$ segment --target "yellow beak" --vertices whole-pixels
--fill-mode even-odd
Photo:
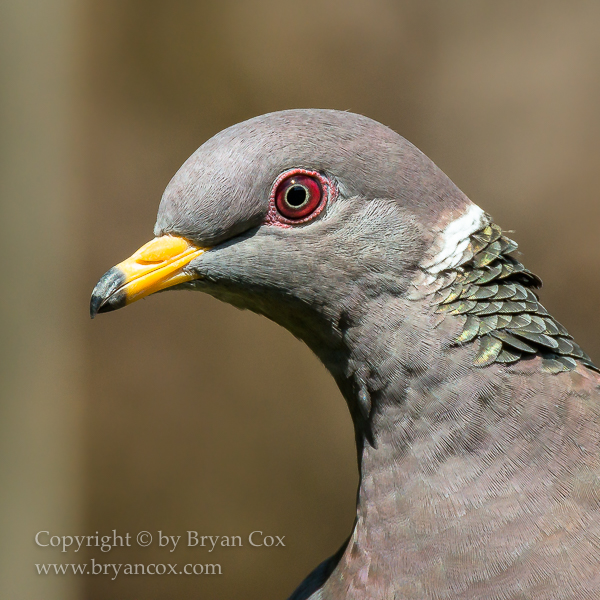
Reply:
[[[194,259],[209,249],[197,246],[182,237],[166,235],[154,239],[143,246],[130,257],[109,270],[100,280],[93,291],[90,306],[92,319],[97,313],[115,310],[163,289],[198,278],[195,274],[184,271],[185,267]]]

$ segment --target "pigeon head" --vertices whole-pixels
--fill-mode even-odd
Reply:
[[[291,110],[261,116],[228,128],[207,141],[182,166],[167,187],[161,200],[155,231],[155,239],[105,275],[94,291],[91,304],[92,315],[121,307],[158,290],[187,288],[204,291],[239,307],[252,309],[282,324],[317,350],[336,347],[344,321],[356,320],[374,298],[403,296],[423,265],[446,253],[450,257],[459,243],[481,224],[484,216],[426,156],[394,131],[364,116],[331,110]],[[464,222],[448,239],[448,226],[462,217]]]

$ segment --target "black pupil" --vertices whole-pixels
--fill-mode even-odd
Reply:
[[[301,206],[306,202],[307,198],[307,192],[306,188],[300,185],[294,185],[286,192],[286,200],[288,204],[292,207],[297,208]]]

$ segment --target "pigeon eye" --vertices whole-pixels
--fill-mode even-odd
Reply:
[[[317,178],[310,175],[300,174],[295,174],[287,177],[278,184],[275,194],[275,204],[278,212],[286,219],[293,221],[301,221],[305,219],[315,212],[322,205],[323,193],[321,183]]]

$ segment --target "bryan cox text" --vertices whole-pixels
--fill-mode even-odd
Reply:
[[[242,536],[201,536],[195,531],[187,531],[188,541],[188,547],[197,546],[204,546],[208,548],[211,553],[218,544],[223,547],[236,546],[243,547]],[[284,540],[285,536],[278,536],[264,535],[262,531],[253,531],[247,539],[249,545],[255,547],[270,547],[285,546]]]

